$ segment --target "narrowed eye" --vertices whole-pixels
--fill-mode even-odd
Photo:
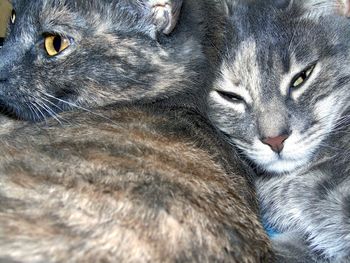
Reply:
[[[69,38],[57,35],[50,34],[45,36],[45,49],[48,55],[52,57],[57,55],[66,49],[70,46],[70,40]]]
[[[291,88],[297,88],[304,84],[308,79],[311,75],[312,74],[315,67],[315,65],[312,65],[294,77],[293,82],[292,80]]]
[[[231,102],[240,103],[245,102],[243,98],[243,97],[240,96],[234,93],[230,92],[217,90],[218,94],[223,98]]]
[[[15,10],[12,10],[11,17],[10,15],[10,20],[11,24],[14,24],[16,20],[16,14]]]

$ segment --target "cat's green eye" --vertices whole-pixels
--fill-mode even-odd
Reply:
[[[301,86],[311,75],[312,74],[315,67],[315,65],[313,65],[311,66],[300,73],[296,76],[294,78],[292,82],[291,88],[297,88]]]
[[[15,10],[12,10],[11,14],[10,19],[11,24],[14,24],[16,20],[16,14]]]
[[[69,47],[70,43],[70,42],[69,38],[57,35],[51,35],[51,34],[45,36],[45,49],[48,55],[52,57],[57,55]]]

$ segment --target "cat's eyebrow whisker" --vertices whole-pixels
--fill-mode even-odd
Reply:
[[[289,52],[294,53],[295,50],[292,50],[292,48],[293,42],[295,38],[298,31],[297,30],[293,30],[292,36],[289,43],[288,47],[288,51],[291,51]],[[300,19],[297,23],[297,26],[294,28],[298,28],[300,23],[301,23],[301,21]]]

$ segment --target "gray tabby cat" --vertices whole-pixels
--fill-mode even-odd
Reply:
[[[208,39],[208,43],[201,37],[218,36],[212,21],[206,25],[201,17],[207,18],[217,14],[211,2],[185,1],[177,27],[171,21],[176,20],[177,12],[163,12],[168,23],[154,22],[152,9],[139,6],[143,1],[14,1],[17,17],[1,55],[1,86],[4,106],[17,117],[36,121],[52,114],[60,121],[64,119],[63,125],[51,118],[46,123],[25,124],[2,119],[0,135],[0,262],[272,262],[269,241],[257,217],[256,199],[246,177],[255,174],[238,158],[235,152],[227,146],[200,111],[205,98],[210,74],[203,74],[203,68],[208,64],[201,50],[201,43],[205,54],[215,55],[209,46],[219,39]],[[57,33],[60,45],[53,49],[60,52],[50,58],[45,42],[57,41]],[[66,112],[56,116],[56,111],[69,109],[69,105],[89,107],[89,111]],[[143,101],[138,106],[121,105],[121,100]],[[118,105],[91,109],[94,104],[105,104],[116,101]],[[61,52],[57,47],[64,43],[66,34],[69,46]],[[11,58],[4,60],[4,56],[16,53],[17,63]],[[32,27],[39,21],[39,28]],[[170,33],[167,38],[161,32]],[[168,6],[154,5],[155,8]]]
[[[242,3],[235,5],[230,19],[235,32],[228,40],[227,52],[224,56],[221,72],[209,97],[210,108],[209,113],[212,121],[244,155],[261,175],[256,184],[261,204],[263,218],[267,225],[282,233],[273,237],[276,247],[284,257],[280,262],[310,262],[315,261],[350,262],[350,131],[350,40],[350,21],[342,15],[349,13],[349,1],[309,1],[279,1],[278,7],[266,2],[258,4]]]

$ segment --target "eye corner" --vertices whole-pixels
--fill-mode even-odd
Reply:
[[[224,99],[232,103],[245,103],[246,105],[246,102],[243,97],[233,92],[226,91],[222,90],[216,90],[217,94]]]

